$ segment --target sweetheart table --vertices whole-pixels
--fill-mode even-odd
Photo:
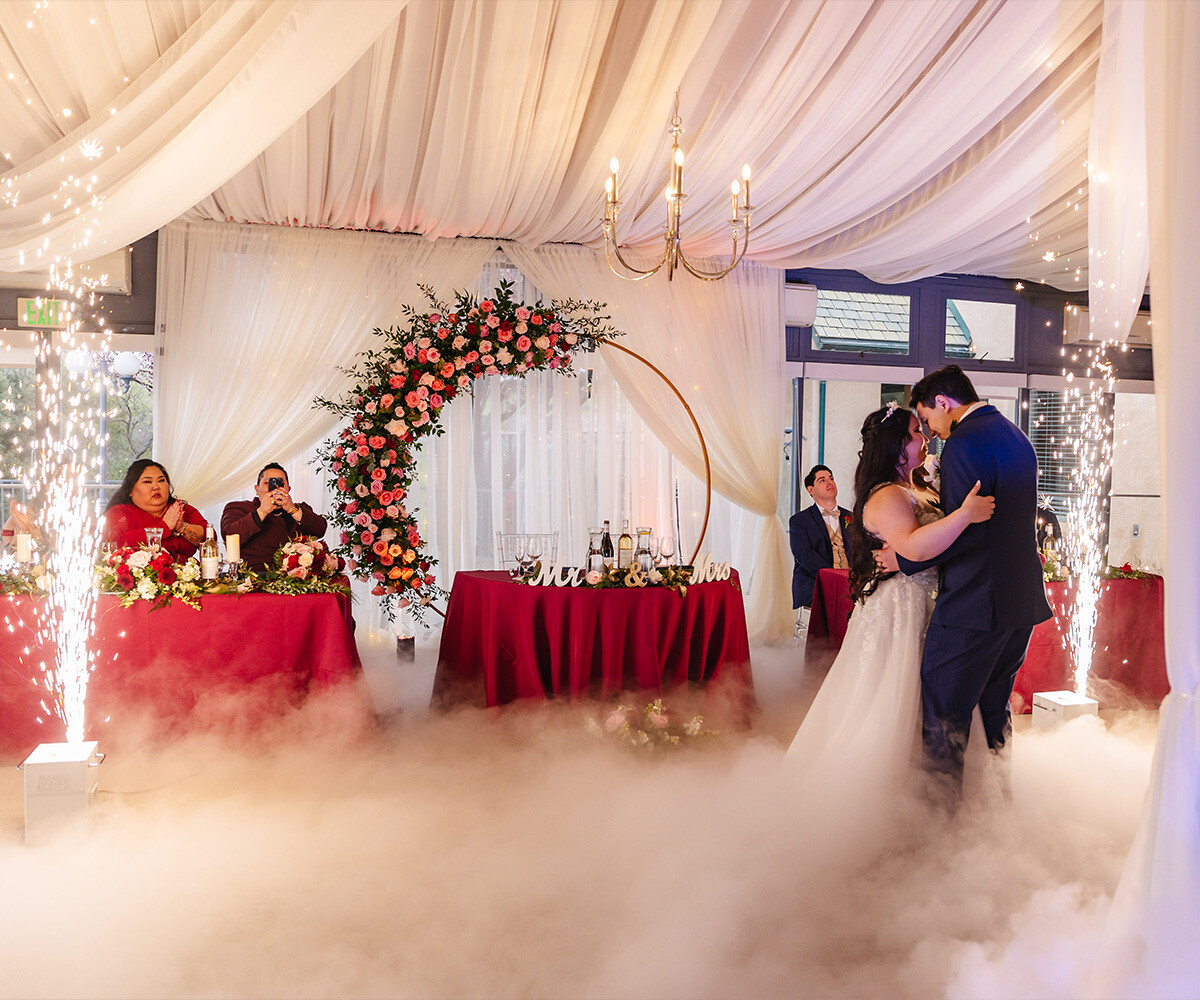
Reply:
[[[357,680],[361,673],[348,594],[295,595],[205,595],[199,611],[176,600],[156,611],[144,600],[122,608],[118,595],[102,594],[97,599],[95,633],[89,645],[96,659],[87,694],[88,739],[119,733],[124,725],[151,726],[151,733],[176,733],[199,727],[250,730],[298,705],[310,691],[325,690]],[[25,755],[39,743],[63,740],[63,722],[39,705],[50,698],[40,683],[39,662],[53,660],[54,652],[39,646],[34,621],[35,597],[0,595],[0,756]],[[371,711],[363,700],[364,716]]]
[[[634,689],[653,696],[683,687],[719,687],[745,717],[754,701],[745,613],[737,571],[728,580],[690,585],[684,597],[665,587],[603,589],[522,585],[502,571],[470,571],[456,573],[448,604],[435,676],[433,702],[440,708],[462,703],[492,707],[520,699],[607,698]]]

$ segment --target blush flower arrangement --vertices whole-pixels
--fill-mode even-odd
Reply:
[[[394,615],[393,598],[401,607],[412,606],[417,618],[432,599],[443,596],[432,570],[436,561],[426,553],[416,511],[408,505],[416,456],[427,437],[444,433],[439,414],[455,397],[472,393],[475,380],[488,375],[523,376],[548,369],[570,374],[573,353],[619,335],[608,323],[602,304],[579,300],[526,304],[513,299],[511,282],[502,282],[492,297],[478,299],[459,291],[451,306],[438,300],[430,287],[420,286],[431,308],[423,313],[405,305],[406,326],[374,331],[380,344],[358,356],[354,367],[341,369],[353,386],[339,399],[318,398],[314,403],[349,420],[346,426],[317,453],[334,477],[334,504],[330,519],[339,532],[338,553],[357,577],[374,581],[372,594],[384,599],[386,614]]]
[[[289,540],[276,551],[274,562],[274,570],[266,575],[259,588],[267,593],[290,594],[344,592],[348,591],[348,582],[344,574],[346,561],[331,550],[323,540],[301,536]]]
[[[696,715],[684,721],[666,708],[662,698],[656,698],[643,708],[631,705],[620,705],[613,709],[600,721],[590,717],[587,721],[588,728],[594,735],[610,737],[635,748],[677,747],[687,742],[711,739],[719,735],[717,731],[704,729],[702,715]]]
[[[195,609],[200,610],[199,596],[201,592],[199,565],[192,559],[177,565],[165,549],[153,555],[146,546],[118,548],[97,566],[97,581],[100,591],[120,594],[123,607],[130,607],[138,600],[152,601],[154,609],[166,607],[174,597]]]

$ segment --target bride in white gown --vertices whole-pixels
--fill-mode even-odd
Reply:
[[[921,698],[920,667],[925,633],[936,595],[937,571],[934,567],[909,577],[899,573],[881,580],[872,553],[885,541],[905,557],[918,562],[933,557],[950,545],[969,523],[988,520],[995,506],[992,498],[978,496],[978,483],[958,510],[945,517],[933,504],[937,495],[914,486],[911,473],[925,462],[926,442],[916,415],[892,403],[866,417],[855,481],[856,498],[851,539],[851,591],[857,602],[842,647],[786,755],[786,762],[807,808],[826,817],[834,841],[844,848],[861,849],[865,837],[873,839],[892,826],[913,776],[920,739]]]

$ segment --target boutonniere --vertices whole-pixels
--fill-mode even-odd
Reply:
[[[843,513],[841,517],[843,527],[849,527],[852,522],[852,515]]]

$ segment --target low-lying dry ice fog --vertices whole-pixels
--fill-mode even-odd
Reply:
[[[421,650],[415,665],[385,660],[368,668],[377,701],[396,709],[378,729],[363,728],[336,702],[317,703],[242,747],[203,737],[170,746],[124,746],[105,761],[91,827],[35,849],[22,845],[21,772],[5,767],[0,792],[0,991],[4,996],[157,997],[892,997],[1077,996],[1102,947],[1102,923],[1136,826],[1148,778],[1156,721],[1154,713],[1082,720],[1047,735],[1021,725],[1015,742],[1012,803],[982,792],[954,823],[899,830],[888,852],[871,860],[846,855],[820,836],[828,819],[791,795],[782,756],[813,692],[800,680],[797,650],[754,651],[760,710],[751,729],[673,752],[643,754],[591,733],[585,723],[598,706],[428,713],[433,652]]]

